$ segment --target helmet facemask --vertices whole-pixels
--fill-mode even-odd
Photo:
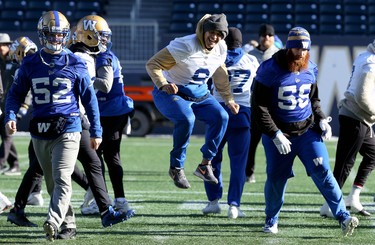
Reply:
[[[49,11],[42,16],[39,21],[38,26],[38,32],[40,43],[47,49],[53,53],[60,53],[67,44],[70,36],[70,27],[69,23],[63,14],[57,11]]]

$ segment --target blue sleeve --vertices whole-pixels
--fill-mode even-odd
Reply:
[[[112,62],[113,58],[109,50],[105,51],[107,52],[101,53],[97,56],[95,61],[96,63],[96,69],[103,66],[112,66]]]
[[[16,115],[27,94],[30,89],[30,83],[27,79],[25,75],[25,70],[22,66],[15,75],[14,81],[11,87],[6,96],[5,119],[5,124],[9,121],[16,121]]]
[[[97,98],[92,84],[90,80],[90,76],[86,72],[85,75],[81,78],[80,85],[79,90],[80,88],[80,92],[82,103],[86,111],[86,113],[90,123],[90,135],[91,137],[100,138],[102,137],[102,129],[100,123],[100,116]]]

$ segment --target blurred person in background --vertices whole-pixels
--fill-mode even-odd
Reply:
[[[225,144],[227,143],[228,152],[230,163],[230,176],[227,199],[227,204],[229,205],[228,216],[230,218],[244,217],[245,215],[240,208],[243,189],[245,182],[245,171],[248,155],[250,140],[250,108],[251,86],[259,64],[255,57],[246,53],[242,48],[242,33],[238,28],[230,27],[228,35],[225,39],[228,48],[227,55],[225,62],[228,72],[228,76],[235,102],[240,105],[239,113],[235,115],[231,113],[230,109],[225,106],[225,103],[218,91],[214,87],[213,95],[227,112],[229,116],[229,120],[226,132],[219,146],[217,155],[212,160],[213,173],[219,182],[217,186],[204,182],[207,197],[209,202],[207,206],[202,210],[203,214],[220,213],[221,209],[219,205],[219,201],[223,195],[223,181],[222,170],[223,152]]]
[[[21,175],[19,163],[18,154],[15,146],[13,140],[13,136],[8,134],[9,133],[5,130],[4,119],[5,116],[4,113],[0,115],[0,134],[2,141],[0,147],[0,173],[10,176],[15,175]],[[10,46],[12,43],[8,34],[6,33],[0,33],[0,62],[1,76],[3,92],[3,97],[1,100],[1,110],[4,111],[6,98],[8,91],[13,82],[13,78],[15,71],[18,67],[18,65],[14,64],[10,56],[9,57]],[[20,114],[26,114],[27,110],[27,105],[23,104],[20,109]],[[8,162],[9,167],[5,166]]]
[[[258,32],[258,45],[254,49],[249,52],[249,54],[255,56],[260,64],[264,61],[272,57],[273,54],[277,52],[280,48],[275,45],[275,31],[273,26],[269,24],[260,24]],[[259,129],[255,123],[253,123],[254,119],[253,117],[253,113],[251,113],[252,118],[251,121],[251,138],[246,169],[246,181],[250,183],[255,183],[256,181],[254,173],[255,169],[255,164],[256,150],[259,143],[261,139],[261,133]]]

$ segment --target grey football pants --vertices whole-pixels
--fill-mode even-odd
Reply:
[[[71,203],[72,189],[71,178],[76,162],[79,149],[79,145],[81,136],[80,132],[76,132],[72,133],[66,133],[53,140],[44,140],[32,138],[34,149],[39,162],[43,170],[46,183],[47,190],[51,198],[46,222],[47,221],[54,224],[62,229],[69,228],[76,228],[74,212]]]

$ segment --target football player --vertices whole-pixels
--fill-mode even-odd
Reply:
[[[6,100],[6,127],[11,135],[17,132],[16,115],[27,93],[31,90],[32,96],[33,111],[30,123],[30,132],[35,152],[43,170],[48,192],[51,196],[47,218],[43,226],[48,240],[56,239],[60,228],[62,233],[71,229],[76,229],[74,212],[70,201],[72,193],[71,179],[78,153],[82,129],[80,116],[79,101],[81,101],[87,113],[90,124],[90,144],[93,149],[97,149],[101,142],[102,130],[100,126],[98,105],[88,72],[84,61],[65,48],[70,36],[70,24],[64,15],[57,11],[48,11],[41,16],[37,26],[38,34],[42,49],[33,54],[24,58],[15,78]]]
[[[228,121],[228,114],[214,97],[210,94],[207,83],[210,78],[214,78],[216,88],[220,93],[226,105],[233,114],[237,114],[240,106],[235,103],[231,91],[226,68],[224,63],[227,54],[227,49],[224,39],[228,33],[228,23],[224,14],[206,14],[198,22],[195,34],[188,35],[174,40],[148,60],[146,67],[147,71],[155,85],[153,92],[154,104],[163,115],[174,123],[173,140],[173,148],[170,154],[170,165],[169,174],[177,187],[186,189],[191,187],[184,173],[184,166],[186,158],[186,152],[193,129],[195,119],[203,121],[206,125],[205,143],[201,148],[203,157],[194,174],[205,181],[216,185],[218,181],[214,175],[211,164],[213,157],[217,154],[218,148],[226,130]]]

